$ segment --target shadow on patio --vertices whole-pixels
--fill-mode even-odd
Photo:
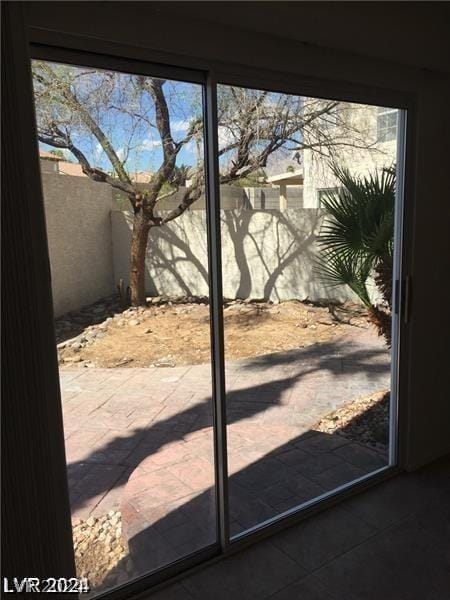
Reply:
[[[236,460],[248,465],[263,452],[275,448],[305,432],[319,419],[342,401],[386,387],[389,370],[389,362],[385,349],[355,348],[338,341],[310,348],[254,358],[229,364],[227,379],[229,383],[227,398],[228,442],[230,457],[236,452]],[[213,470],[212,411],[211,397],[206,394],[200,402],[193,402],[194,394],[186,401],[179,386],[164,402],[164,408],[148,419],[149,425],[145,427],[123,429],[124,434],[111,438],[107,418],[108,401],[103,401],[86,417],[101,435],[97,447],[86,455],[86,445],[82,449],[84,454],[82,459],[68,463],[68,469],[72,510],[98,507],[107,510],[120,503],[122,490],[132,472],[150,456],[155,470],[196,459],[200,462],[195,470]],[[180,379],[194,391],[205,383],[186,377]],[[71,450],[77,442],[77,431],[67,439],[68,457],[70,461]],[[148,370],[148,378],[163,377],[161,370]],[[186,475],[188,491],[194,492],[198,490]],[[65,416],[65,425],[70,425],[73,413]],[[242,440],[247,440],[247,447],[242,450]],[[105,424],[106,435],[102,428],[102,417]],[[104,437],[108,438],[107,443],[101,443]],[[168,407],[170,416],[164,416]],[[184,399],[178,402],[177,394]]]
[[[242,532],[339,486],[387,465],[387,456],[346,438],[344,428],[331,435],[309,430],[281,445],[252,463],[229,476],[229,506],[231,535],[235,535]],[[172,500],[163,506],[154,504],[155,498],[152,487],[154,480],[153,466],[150,458],[144,460],[130,479],[130,484],[126,487],[122,508],[123,531],[128,540],[129,552],[137,575],[143,575],[184,557],[216,542],[217,520],[215,505],[215,488],[211,486],[198,493]],[[115,578],[123,574],[123,565],[119,563],[108,576],[104,583],[105,588],[114,584]]]

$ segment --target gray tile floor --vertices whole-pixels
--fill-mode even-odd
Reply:
[[[233,556],[210,565],[168,586],[148,595],[148,600],[427,600],[450,600],[450,456],[413,473],[399,475],[355,497],[345,501]]]

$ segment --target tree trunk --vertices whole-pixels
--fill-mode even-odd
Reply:
[[[140,306],[145,305],[146,301],[145,284],[145,261],[148,236],[150,228],[150,224],[145,218],[141,210],[134,215],[131,247],[130,278],[131,302],[132,306]]]
[[[392,319],[390,314],[386,311],[377,306],[373,306],[368,309],[369,316],[369,320],[376,326],[379,335],[384,337],[388,348],[391,348],[391,336],[392,334],[391,329],[391,325]]]
[[[384,301],[392,311],[393,274],[393,258],[388,256],[380,259],[375,268],[375,282],[379,290],[381,291]]]

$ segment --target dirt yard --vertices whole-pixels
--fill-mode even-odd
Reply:
[[[132,308],[82,328],[78,336],[58,344],[60,364],[69,366],[134,367],[190,365],[209,362],[210,358],[209,306],[204,303],[168,303],[136,309]],[[225,353],[228,360],[250,357],[304,347],[323,342],[344,334],[352,327],[369,327],[364,311],[358,304],[330,308],[294,301],[280,303],[250,302],[235,301],[224,307],[225,335]]]

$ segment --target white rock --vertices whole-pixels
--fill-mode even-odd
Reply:
[[[64,357],[64,362],[75,363],[81,362],[82,360],[81,356],[75,356],[73,357]]]

